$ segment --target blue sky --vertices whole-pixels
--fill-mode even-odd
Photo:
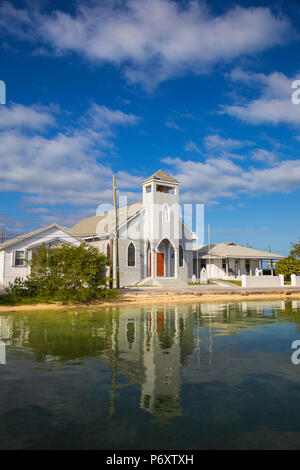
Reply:
[[[0,226],[7,236],[57,222],[69,227],[82,218],[95,214],[98,204],[112,202],[112,175],[116,174],[120,194],[127,194],[130,202],[140,200],[140,181],[160,168],[181,180],[181,202],[205,204],[205,225],[210,224],[212,242],[233,241],[284,254],[288,253],[291,241],[299,239],[300,152],[300,105],[291,103],[292,82],[300,77],[300,2],[210,2],[163,0],[48,2],[0,1],[0,79],[6,82],[8,102],[0,107]]]

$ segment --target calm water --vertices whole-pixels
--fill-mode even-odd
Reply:
[[[274,302],[184,305],[167,307],[112,308],[105,310],[77,312],[40,312],[1,314],[0,319],[0,338],[6,345],[6,365],[0,365],[0,449],[215,449],[300,448],[300,367],[291,363],[291,342],[300,338],[300,302]]]

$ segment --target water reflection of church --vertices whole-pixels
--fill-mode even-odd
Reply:
[[[245,302],[237,304],[221,304],[216,312],[216,304],[204,304],[167,307],[157,307],[134,309],[124,309],[121,314],[114,319],[114,325],[111,342],[115,351],[115,361],[110,361],[117,375],[124,375],[128,378],[130,383],[140,386],[141,390],[139,405],[142,409],[153,415],[161,425],[167,424],[170,419],[181,415],[180,391],[181,387],[181,368],[188,362],[198,360],[197,373],[201,375],[200,362],[200,348],[202,366],[212,366],[214,350],[214,337],[221,335],[228,335],[237,334],[242,328],[254,326],[259,318],[259,324],[268,322],[269,315],[277,317],[278,309],[284,310],[285,306],[284,302],[278,301],[253,303],[250,315],[249,313],[249,303]],[[117,387],[118,380],[116,376],[113,386]]]
[[[195,304],[163,307],[120,308],[110,308],[103,312],[82,313],[78,317],[76,312],[63,316],[43,317],[43,329],[36,329],[36,322],[39,314],[24,316],[0,315],[0,339],[20,353],[34,354],[36,360],[54,365],[59,362],[65,363],[79,358],[84,359],[96,358],[109,364],[112,371],[110,417],[117,411],[118,406],[116,391],[129,386],[137,386],[140,392],[137,406],[154,417],[162,426],[182,413],[180,395],[184,381],[192,374],[194,382],[201,382],[202,367],[214,367],[214,357],[218,335],[234,335],[243,329],[270,322],[270,317],[284,321],[291,309],[300,309],[300,301],[286,302],[280,301],[225,304]]]
[[[118,319],[119,325],[114,328],[115,335],[114,344],[117,349],[117,362],[119,373],[125,374],[132,382],[141,385],[140,407],[155,416],[162,425],[174,417],[181,415],[180,394],[180,369],[186,357],[192,353],[193,341],[183,341],[186,336],[192,335],[192,327],[178,307],[160,308],[152,307],[150,308],[140,309],[134,314],[132,310],[123,312]]]

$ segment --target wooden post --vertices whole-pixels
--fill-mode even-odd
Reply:
[[[114,254],[113,245],[113,238],[109,239],[110,253],[110,259],[109,272],[109,276],[111,279],[110,284],[110,288],[114,287],[113,286],[113,258]]]
[[[119,280],[119,272],[118,241],[118,212],[117,208],[116,187],[116,180],[114,175],[113,178],[113,194],[114,204],[115,220],[115,224],[114,245],[114,265],[115,285],[118,289],[120,285]]]
[[[209,269],[207,271],[208,277],[208,281],[210,281],[210,253],[211,242],[210,239],[210,225],[208,225],[208,243],[209,251],[208,253],[209,257],[208,259],[209,263],[208,267]]]

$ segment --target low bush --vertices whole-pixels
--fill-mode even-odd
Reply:
[[[87,303],[99,300],[108,300],[116,298],[117,294],[116,290],[107,288],[108,279],[105,275],[105,267],[110,262],[104,254],[99,252],[97,248],[89,246],[84,242],[80,246],[76,247],[68,245],[64,245],[53,248],[48,248],[44,245],[42,245],[33,261],[30,261],[31,269],[30,275],[24,279],[16,278],[14,282],[10,284],[6,295],[0,297],[0,305],[5,302],[24,303],[31,303],[55,301],[74,303],[74,302]]]

